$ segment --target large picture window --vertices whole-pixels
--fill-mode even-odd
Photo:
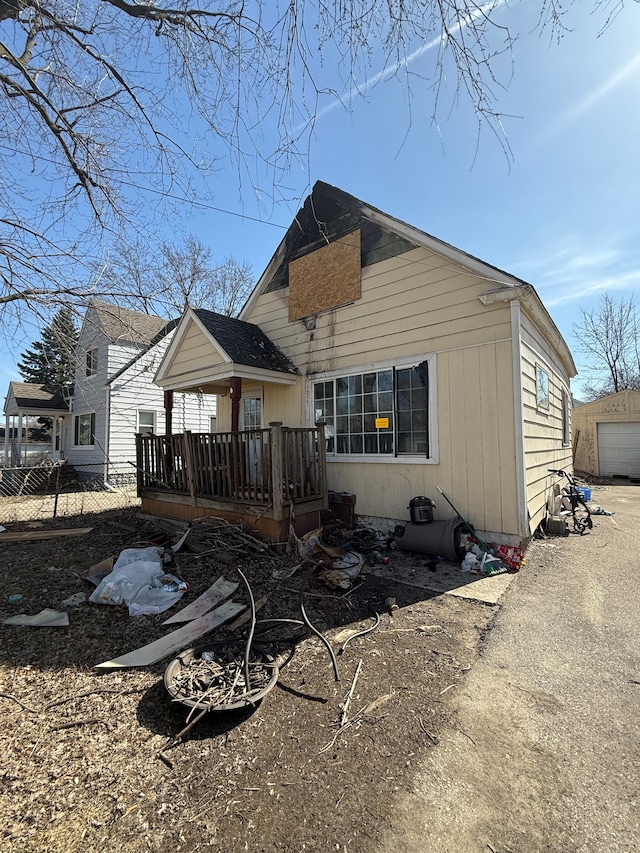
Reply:
[[[428,364],[423,362],[416,366],[375,370],[327,379],[315,383],[313,390],[314,420],[325,424],[327,452],[338,455],[361,454],[396,456],[405,455],[429,456],[428,407]]]
[[[74,446],[93,446],[95,443],[95,413],[88,413],[74,416]]]

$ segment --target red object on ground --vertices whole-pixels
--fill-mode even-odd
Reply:
[[[511,569],[518,570],[521,568],[523,562],[524,554],[522,549],[516,546],[499,545],[496,549],[495,554],[501,561],[503,563]]]

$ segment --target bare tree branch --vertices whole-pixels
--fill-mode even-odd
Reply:
[[[47,298],[54,305],[73,294],[79,301],[109,287],[99,275],[107,241],[122,241],[121,234],[150,227],[152,217],[163,218],[174,194],[189,198],[193,180],[212,174],[217,158],[227,158],[243,181],[267,174],[275,191],[279,177],[294,159],[305,160],[322,96],[334,97],[346,104],[390,77],[396,77],[411,94],[421,86],[432,105],[419,116],[428,122],[458,101],[466,100],[482,125],[488,125],[508,151],[494,94],[510,80],[514,35],[501,23],[502,0],[233,0],[186,0],[129,2],[125,0],[0,0],[0,263],[0,307],[12,328],[19,318],[20,303],[44,311]],[[565,29],[563,0],[541,0],[539,27],[560,38]],[[417,77],[410,68],[412,56],[431,58],[431,70]],[[593,0],[609,19],[620,7],[615,0]],[[199,135],[188,126],[192,115],[204,129]],[[158,205],[152,210],[145,192],[157,193]],[[327,87],[325,63],[337,72]],[[151,304],[152,294],[139,292],[143,304]]]
[[[589,310],[581,309],[582,321],[573,325],[573,331],[579,342],[578,349],[588,357],[589,361],[586,366],[586,372],[590,379],[584,386],[585,392],[593,399],[628,388],[635,389],[640,388],[640,361],[638,349],[638,320],[636,299],[633,295],[628,299],[617,299],[606,292],[601,298],[597,307]]]

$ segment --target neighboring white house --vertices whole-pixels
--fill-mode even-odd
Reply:
[[[136,433],[164,434],[166,423],[164,392],[153,383],[153,376],[173,336],[177,323],[126,309],[109,303],[92,300],[86,313],[78,341],[75,381],[70,414],[63,440],[63,452],[66,459],[85,478],[93,477],[113,483],[134,475]],[[178,431],[210,432],[216,429],[216,398],[195,393],[175,395],[172,428]]]
[[[64,393],[28,383],[10,383],[5,405],[7,437],[11,418],[22,426],[28,416],[52,418],[54,442],[52,452],[54,460],[63,459],[74,466],[80,478],[112,483],[135,477],[135,433],[164,433],[166,425],[165,394],[151,381],[173,336],[177,323],[125,309],[109,303],[92,300],[87,310],[79,337],[76,358],[75,385]],[[216,432],[217,398],[196,393],[176,394],[173,400],[172,420],[175,431]],[[5,440],[5,465],[9,457],[9,445]]]

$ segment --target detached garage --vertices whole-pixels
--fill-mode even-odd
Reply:
[[[640,480],[640,392],[625,390],[575,408],[572,417],[574,444],[574,468],[578,471],[605,477],[627,477]]]

